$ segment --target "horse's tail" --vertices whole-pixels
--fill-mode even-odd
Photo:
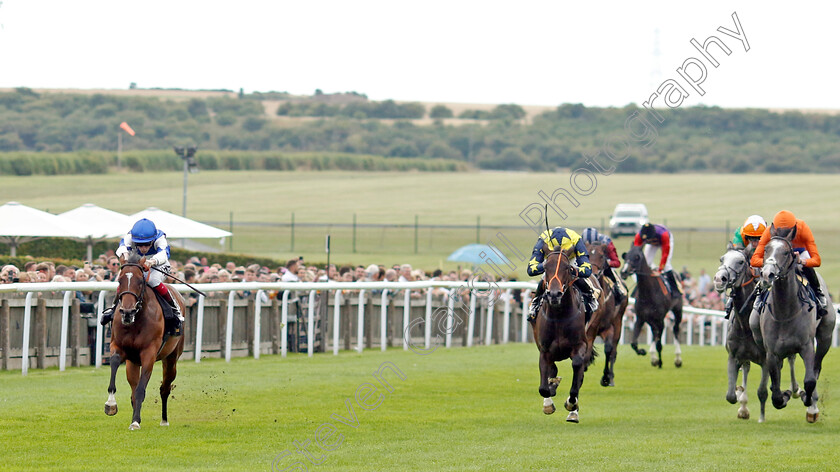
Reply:
[[[587,367],[590,365],[594,364],[596,358],[599,354],[593,343],[589,350],[588,355],[588,361],[586,365]]]

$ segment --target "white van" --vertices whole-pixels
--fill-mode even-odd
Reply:
[[[633,203],[621,203],[616,206],[609,221],[610,234],[612,238],[622,235],[636,235],[643,225],[649,222],[648,211],[645,204]]]

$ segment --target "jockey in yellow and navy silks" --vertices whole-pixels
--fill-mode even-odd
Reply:
[[[543,264],[546,254],[558,247],[565,251],[574,248],[573,254],[576,261],[578,272],[578,278],[574,283],[585,297],[586,305],[586,317],[587,321],[598,307],[598,303],[595,294],[595,289],[589,281],[589,277],[592,273],[588,253],[580,235],[573,230],[561,227],[557,227],[550,231],[546,230],[540,236],[533,249],[531,258],[528,264],[527,272],[531,277],[541,275],[544,271]],[[536,317],[536,311],[545,290],[544,278],[539,284],[531,303],[528,321],[533,321]]]

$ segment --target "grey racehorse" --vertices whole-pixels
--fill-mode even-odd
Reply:
[[[728,289],[734,306],[729,322],[726,347],[728,354],[728,387],[725,398],[730,404],[740,403],[738,418],[749,419],[750,413],[748,408],[747,381],[751,363],[762,365],[766,357],[764,346],[756,344],[749,323],[749,319],[752,308],[752,297],[756,284],[757,275],[751,271],[749,262],[754,250],[751,246],[746,249],[738,248],[729,243],[725,254],[720,258],[721,264],[714,278],[714,285],[717,292],[722,293]],[[791,390],[796,398],[800,395],[800,389],[796,382],[794,369],[795,355],[788,357],[791,374]],[[739,368],[742,373],[742,384],[736,387]]]
[[[819,320],[816,319],[817,305],[810,299],[807,288],[800,282],[795,269],[800,259],[792,245],[796,232],[796,227],[787,230],[777,229],[771,225],[771,239],[765,247],[764,265],[761,271],[762,283],[770,287],[767,303],[761,314],[752,314],[751,327],[757,340],[761,338],[766,351],[766,358],[762,368],[762,379],[758,391],[758,396],[761,403],[761,422],[764,417],[768,376],[771,380],[772,404],[777,409],[784,408],[792,395],[791,391],[780,391],[780,369],[781,359],[798,353],[803,360],[805,368],[803,404],[807,407],[806,419],[809,423],[817,421],[819,414],[816,385],[820,373],[822,361],[829,348],[836,319],[836,312],[831,310]],[[820,277],[823,293],[829,293]],[[756,333],[756,320],[759,328]]]

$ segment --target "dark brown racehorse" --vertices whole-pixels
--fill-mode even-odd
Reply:
[[[578,394],[583,381],[584,369],[591,361],[592,356],[591,345],[587,342],[585,330],[585,315],[581,296],[574,284],[577,277],[577,269],[571,265],[569,254],[557,249],[548,254],[544,263],[545,273],[544,277],[546,286],[543,301],[537,313],[537,317],[533,325],[534,338],[540,353],[539,367],[540,371],[540,383],[539,392],[544,398],[543,412],[551,415],[555,410],[552,398],[561,379],[557,377],[557,362],[567,359],[572,361],[573,376],[569,396],[565,403],[565,408],[570,412],[566,421],[578,423]]]
[[[115,377],[120,364],[125,361],[127,378],[132,390],[133,415],[130,430],[140,429],[141,409],[146,393],[147,387],[155,362],[161,359],[163,367],[163,378],[160,390],[162,402],[162,426],[168,426],[167,413],[167,402],[176,374],[176,364],[183,351],[184,343],[183,336],[169,336],[164,343],[164,321],[163,312],[151,287],[147,285],[143,273],[145,259],[126,261],[123,256],[120,261],[122,265],[118,277],[118,291],[117,295],[120,317],[113,321],[110,364],[111,368],[110,384],[108,390],[109,396],[105,406],[105,413],[110,416],[117,414]],[[181,313],[185,312],[183,297],[170,287],[170,292],[180,305]]]
[[[629,299],[625,296],[620,303],[616,303],[616,295],[611,288],[612,284],[621,282],[614,282],[607,275],[607,271],[611,270],[609,263],[608,246],[596,242],[587,246],[593,273],[601,288],[601,297],[599,301],[599,309],[594,312],[587,328],[587,338],[593,343],[596,336],[600,336],[604,342],[605,365],[601,382],[601,386],[614,386],[614,367],[617,355],[617,346],[622,332],[621,327],[622,321]]]
[[[636,294],[635,307],[636,319],[631,340],[631,348],[639,355],[645,355],[647,351],[638,348],[637,343],[639,335],[644,324],[648,324],[652,331],[654,341],[651,346],[651,366],[662,368],[662,338],[665,317],[670,310],[674,315],[674,323],[673,330],[675,349],[675,367],[682,367],[681,351],[679,341],[680,324],[682,319],[682,297],[669,294],[660,275],[655,275],[649,267],[641,246],[634,246],[621,256],[626,260],[621,272],[623,278],[631,274],[636,274]]]

